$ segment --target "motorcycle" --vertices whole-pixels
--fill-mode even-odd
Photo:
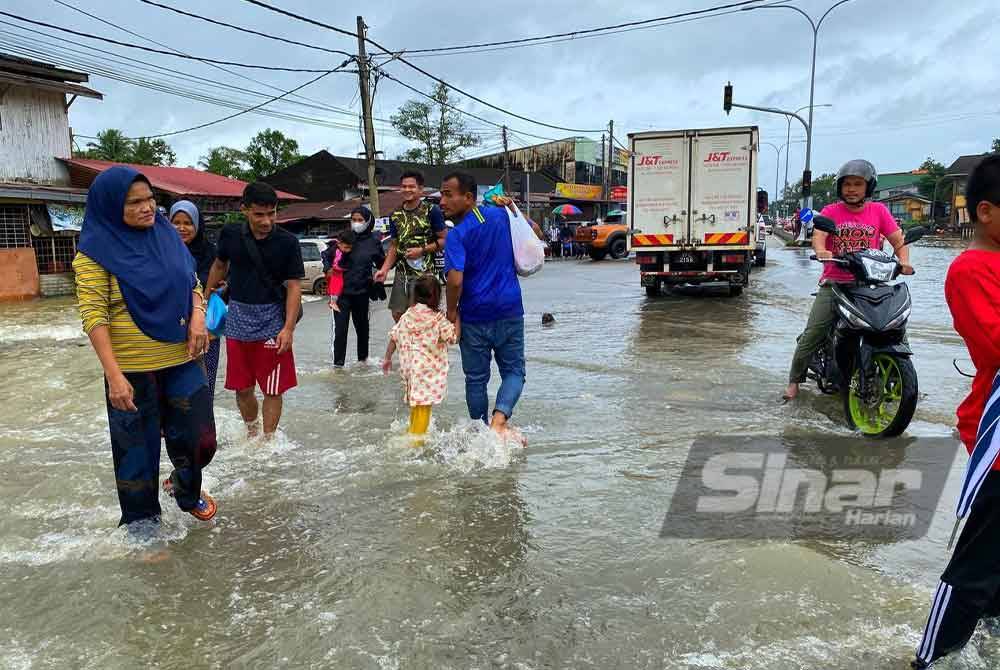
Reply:
[[[918,378],[911,359],[913,353],[906,340],[906,325],[911,312],[911,297],[906,283],[891,283],[901,274],[902,265],[894,254],[879,250],[867,249],[820,261],[838,263],[856,278],[856,284],[834,284],[836,320],[824,345],[813,357],[807,374],[825,394],[841,394],[847,424],[867,436],[878,438],[899,436],[906,428],[914,415],[918,398]],[[833,235],[837,234],[836,224],[826,217],[816,216],[812,222],[815,229]],[[910,244],[920,239],[927,230],[917,227],[906,232],[905,243]],[[814,254],[810,260],[820,260]]]

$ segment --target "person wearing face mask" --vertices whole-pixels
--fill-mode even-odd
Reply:
[[[344,257],[344,286],[337,303],[339,311],[333,311],[334,331],[332,352],[335,368],[343,367],[346,359],[347,339],[350,322],[353,321],[357,342],[358,362],[367,362],[369,350],[369,305],[374,273],[384,263],[385,255],[382,245],[373,233],[375,220],[370,210],[365,207],[357,207],[351,213],[351,229],[356,236],[350,253]],[[323,252],[324,272],[331,267],[336,247],[332,245]]]

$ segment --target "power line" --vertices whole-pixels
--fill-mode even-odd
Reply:
[[[410,58],[431,58],[500,52],[523,47],[544,46],[573,41],[579,41],[604,37],[643,30],[648,30],[717,18],[733,14],[740,14],[743,9],[734,9],[711,14],[692,17],[653,24],[608,31],[604,33],[584,35],[577,37],[570,37],[555,39],[549,41],[489,48],[474,49],[460,52],[426,53],[412,55],[412,52],[408,52]],[[781,4],[790,5],[796,0],[773,0],[759,7],[767,7]],[[390,60],[395,56],[387,55],[378,55]]]
[[[254,30],[249,28],[238,26],[189,12],[150,0],[138,0],[142,3],[161,8],[188,17],[262,37],[272,40],[286,43],[328,53],[345,56],[354,56],[342,50],[334,50],[290,39],[272,35]]]
[[[8,12],[0,11],[1,15],[20,21],[56,30],[81,37],[109,43],[128,48],[208,63],[212,63],[231,66],[271,71],[329,74],[340,70],[330,70],[295,68],[272,66],[256,65],[198,57],[149,47],[145,47],[79,31],[36,20],[25,18]]]
[[[454,91],[490,108],[515,118],[537,125],[557,130],[576,133],[598,133],[604,129],[576,129],[564,127],[536,120],[516,113],[493,104],[454,86],[399,56],[397,52],[393,52],[370,38],[364,37],[365,41],[387,54],[396,54],[394,59]],[[273,6],[260,0],[243,0],[249,3],[291,18],[340,33],[349,35],[356,38],[357,35],[331,25],[291,12]]]
[[[432,96],[404,82],[387,72],[381,70],[383,75],[387,78],[416,93],[435,102],[455,111],[488,124],[497,128],[503,128],[504,126],[462,109],[449,103],[442,103]],[[543,137],[522,131],[518,131],[520,134],[548,141],[558,141],[553,138]]]
[[[202,129],[207,127],[212,126],[253,111],[270,103],[279,100],[308,86],[333,73],[338,71],[352,62],[354,58],[349,58],[334,70],[325,72],[310,80],[278,96],[272,98],[259,104],[230,115],[205,123],[179,130],[158,134],[139,137],[127,138],[134,140],[161,138],[180,134]]]
[[[13,43],[3,40],[0,44],[12,48],[12,52],[35,58],[42,58],[85,70],[94,74],[149,90],[160,92],[220,107],[238,110],[242,110],[249,105],[253,105],[255,101],[241,102],[232,97],[225,98],[215,97],[194,87],[186,85],[181,89],[160,80],[145,78],[141,75],[121,72],[93,62],[54,54],[37,50],[19,43]],[[354,131],[353,126],[332,120],[309,117],[278,110],[255,109],[254,113],[278,119],[308,124],[337,130]],[[380,132],[401,136],[393,130],[381,128]],[[254,93],[259,97],[271,97],[266,94]]]
[[[243,0],[246,2],[295,19],[320,27],[357,39],[357,33],[334,26],[316,21],[270,5],[259,0]]]
[[[59,4],[94,20],[148,42],[180,54],[192,55],[136,32],[96,15],[88,12],[63,0],[52,0]],[[280,92],[284,89],[248,76],[244,74],[213,63],[205,63],[211,67],[220,71],[275,91]],[[329,105],[315,99],[299,95],[289,96],[298,100],[302,100],[322,106],[329,111],[354,117],[357,113],[349,109],[344,109]],[[91,50],[103,51],[97,48],[85,45],[79,45]],[[55,39],[61,38],[38,31],[39,33]],[[16,26],[19,29],[34,32],[32,29]],[[375,119],[382,121],[389,122],[384,119]]]
[[[762,2],[764,0],[745,0],[738,2],[649,19],[641,20],[594,28],[517,39],[433,48],[406,50],[407,55],[463,51],[473,49],[507,46],[524,45],[528,43],[541,42],[562,38],[574,39],[582,36],[627,28],[633,28],[675,19],[702,15],[714,12],[741,7]]]
[[[208,85],[232,92],[248,94],[263,98],[270,97],[271,94],[243,86],[237,86],[175,69],[160,66],[109,51],[83,44],[78,46],[96,53],[103,62],[97,63],[86,59],[94,57],[93,54],[49,42],[34,36],[38,35],[64,41],[48,33],[18,26],[0,19],[0,25],[10,26],[31,33],[32,38],[1,29],[0,34],[16,40],[12,43],[21,49],[31,49],[42,58],[53,59],[78,67],[84,68],[91,73],[138,85],[135,80],[126,78],[138,76],[132,73],[111,69],[110,64],[134,68],[156,73],[164,73],[172,79],[178,79],[186,87],[185,91],[197,91],[196,86]],[[356,117],[356,113],[323,104],[313,104],[296,100],[288,100],[288,102],[307,108]],[[51,52],[41,52],[36,48],[41,45],[57,51]],[[193,82],[194,86],[187,84],[184,80]],[[30,39],[31,43],[20,41]]]

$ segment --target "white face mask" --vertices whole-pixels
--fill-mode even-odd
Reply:
[[[359,223],[353,222],[351,224],[351,229],[357,234],[363,233],[367,228],[368,224],[364,222]]]

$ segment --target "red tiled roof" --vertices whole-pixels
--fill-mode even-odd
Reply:
[[[290,204],[279,209],[276,222],[282,224],[307,219],[312,219],[323,221],[346,220],[354,208],[364,205],[369,205],[367,199],[355,198],[344,201],[300,202]],[[402,204],[403,197],[400,191],[384,191],[379,193],[381,215],[386,216]]]
[[[230,198],[242,196],[246,182],[187,167],[168,167],[141,165],[129,165],[139,171],[149,179],[154,188],[179,196],[204,196]],[[61,159],[71,167],[79,168],[96,174],[115,165],[128,165],[126,164],[100,160],[75,158],[73,159]],[[302,197],[282,191],[277,191],[279,199],[289,201],[302,201]]]

